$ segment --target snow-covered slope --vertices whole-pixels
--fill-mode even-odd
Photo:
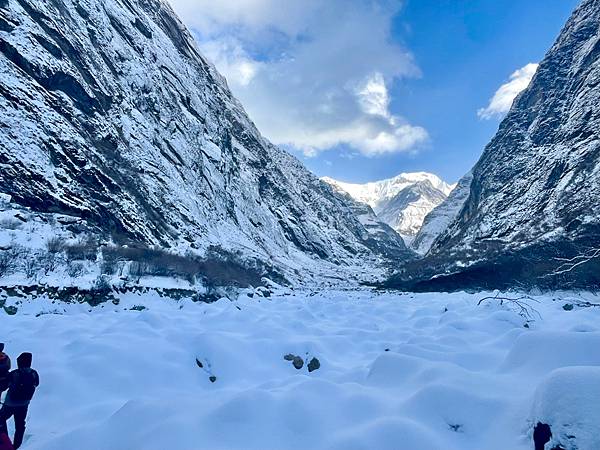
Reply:
[[[257,257],[292,272],[303,273],[316,261],[338,264],[376,260],[380,254],[369,247],[369,233],[352,213],[348,205],[290,155],[270,144],[261,136],[216,70],[199,52],[191,36],[164,0],[1,0],[0,11],[0,192],[11,196],[14,206],[44,215],[37,218],[47,222],[52,214],[70,217],[79,232],[101,237],[118,245],[137,243],[171,249],[181,254],[192,251],[200,254],[215,247]]]
[[[119,295],[118,306],[110,302],[97,306],[55,302],[43,296],[8,297],[4,306],[18,312],[10,317],[0,309],[0,327],[7,351],[14,359],[24,348],[33,352],[33,364],[43,379],[29,409],[27,435],[23,450],[498,450],[533,450],[532,430],[539,421],[550,425],[554,437],[546,449],[597,450],[600,446],[600,383],[600,308],[562,308],[579,300],[600,303],[598,296],[577,297],[558,293],[526,301],[541,314],[529,322],[508,302],[491,301],[477,304],[486,294],[404,294],[361,291],[295,292],[274,291],[270,300],[243,295],[236,302],[224,299],[209,305],[185,298],[177,302],[152,293]],[[284,358],[288,353],[303,359],[300,370]],[[319,360],[319,369],[308,371],[313,357]]]
[[[554,45],[543,60],[529,87],[515,101],[511,110],[474,168],[469,195],[458,215],[435,241],[427,259],[398,279],[396,284],[406,287],[417,284],[425,288],[458,288],[466,286],[511,286],[518,284],[547,286],[599,287],[600,283],[600,0],[584,0],[573,14]]]
[[[420,229],[411,244],[411,248],[418,253],[422,255],[427,253],[435,240],[448,226],[457,217],[469,195],[472,178],[472,174],[470,172],[460,180],[444,202],[440,204],[427,214]]]
[[[368,204],[357,201],[345,191],[339,189],[334,186],[337,195],[343,198],[344,202],[349,205],[354,215],[357,217],[368,233],[365,238],[370,248],[374,250],[383,257],[391,261],[406,261],[411,260],[417,257],[416,253],[407,248],[402,237],[392,228],[378,217],[373,210]],[[395,267],[393,263],[390,267]]]
[[[357,201],[369,205],[374,211],[379,219],[386,223],[398,232],[406,241],[410,242],[419,230],[426,215],[445,200],[455,186],[449,185],[433,174],[422,172],[415,173],[404,173],[390,179],[363,184],[354,184],[341,182],[324,176],[323,180],[339,190],[347,193]]]

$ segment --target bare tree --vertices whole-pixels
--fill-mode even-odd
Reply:
[[[556,270],[552,272],[549,276],[564,274],[572,271],[579,267],[592,261],[600,257],[600,248],[588,247],[590,248],[584,249],[582,253],[571,258],[562,258],[556,257],[555,260],[561,262],[560,266]]]
[[[538,300],[528,296],[522,296],[514,298],[503,297],[498,294],[495,296],[490,296],[479,299],[478,306],[487,301],[497,301],[501,305],[507,305],[507,307],[513,310],[528,322],[534,322],[536,317],[541,319],[541,316],[539,312],[529,304],[529,302],[540,303]]]
[[[14,260],[12,256],[9,251],[2,251],[0,254],[0,277],[3,276],[8,275],[14,267]]]
[[[23,258],[27,251],[23,246],[17,244],[13,244],[11,248],[0,252],[0,276],[8,275],[13,272],[19,268],[20,262]]]
[[[72,278],[77,278],[84,274],[85,269],[84,265],[81,263],[76,262],[72,261],[68,261],[67,264],[67,274]]]
[[[47,251],[52,254],[56,254],[61,252],[65,250],[66,246],[66,240],[62,237],[58,236],[54,236],[47,241],[46,244]]]
[[[36,256],[33,252],[28,252],[25,257],[23,264],[23,268],[25,276],[29,279],[34,279],[40,270],[40,266],[39,261]]]
[[[0,220],[0,228],[7,230],[14,230],[12,231],[19,229],[23,224],[24,223],[20,221],[12,218],[8,218],[10,219],[6,219]]]
[[[63,263],[63,259],[58,256],[58,255],[50,253],[46,253],[38,256],[38,262],[43,270],[46,276],[53,272],[57,270],[59,266]]]

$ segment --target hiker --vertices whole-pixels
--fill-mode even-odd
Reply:
[[[14,450],[17,450],[21,445],[23,440],[25,429],[25,422],[28,411],[29,404],[39,384],[39,377],[36,371],[31,368],[32,360],[32,353],[22,353],[17,359],[17,369],[9,372],[9,382],[8,391],[5,399],[4,404],[0,410],[0,435],[3,431],[7,434],[7,427],[6,422],[9,418],[14,417],[15,425],[15,433],[13,441]]]
[[[9,357],[4,352],[5,343],[0,343],[0,399],[4,391],[8,389],[8,378],[11,367],[11,361]]]

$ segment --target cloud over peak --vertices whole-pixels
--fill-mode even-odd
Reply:
[[[294,147],[311,156],[344,143],[368,156],[413,150],[429,138],[425,129],[410,124],[404,118],[395,116],[390,110],[390,85],[404,78],[420,76],[419,70],[409,52],[391,40],[392,19],[399,11],[401,2],[390,0],[231,0],[224,2],[209,0],[170,0],[182,18],[195,33],[205,54],[226,77],[235,95],[240,99],[259,128],[274,143]]]

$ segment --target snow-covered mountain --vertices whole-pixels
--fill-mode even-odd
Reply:
[[[408,242],[412,241],[422,225],[427,214],[444,201],[453,189],[455,185],[448,184],[435,175],[423,172],[403,173],[393,178],[385,180],[363,184],[354,184],[341,182],[328,177],[321,178],[338,190],[348,193],[354,200],[369,205],[373,210],[379,219],[393,228]]]
[[[472,178],[472,174],[470,173],[459,180],[455,187],[444,201],[428,213],[425,218],[421,227],[411,243],[411,248],[419,254],[424,255],[428,252],[436,238],[440,235],[457,216],[460,212],[469,195]]]
[[[4,208],[5,221],[29,222],[25,229],[45,229],[41,245],[55,237],[74,240],[94,237],[117,246],[145,245],[183,254],[203,254],[216,248],[261,260],[301,277],[316,263],[336,265],[350,264],[355,260],[368,265],[381,256],[379,245],[372,246],[372,235],[353,214],[349,205],[291,156],[264,140],[215,68],[200,54],[193,39],[165,0],[0,0],[0,192],[13,202]],[[4,230],[8,240],[4,248],[10,247],[18,230]],[[398,252],[408,252],[400,241]],[[20,242],[34,241],[24,236]]]
[[[543,60],[529,87],[517,97],[509,113],[473,170],[467,197],[459,211],[433,243],[426,259],[403,270],[391,284],[424,289],[460,289],[468,286],[504,288],[519,285],[534,285],[552,288],[600,287],[600,0],[584,0],[573,14],[554,45]],[[445,209],[454,210],[453,206],[446,205]]]

